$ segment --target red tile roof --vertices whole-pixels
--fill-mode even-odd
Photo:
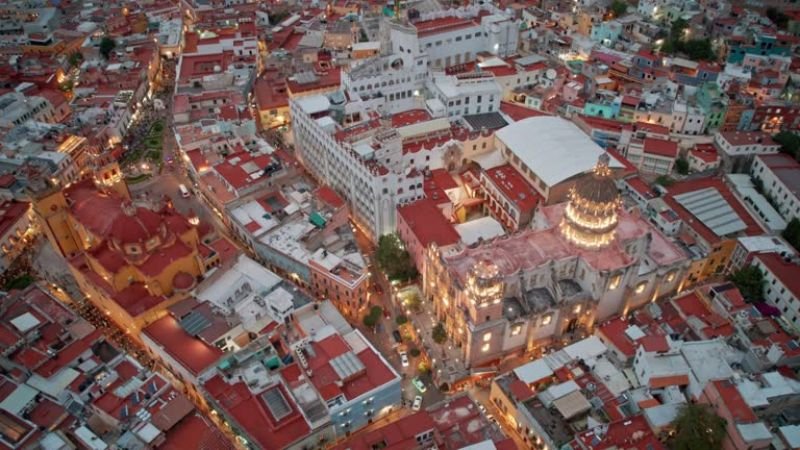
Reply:
[[[677,142],[654,138],[644,138],[643,152],[655,155],[670,158],[675,158],[678,153],[678,146]]]
[[[488,169],[485,172],[492,185],[499,189],[506,198],[517,206],[522,213],[532,211],[543,199],[533,187],[514,167],[509,164]]]
[[[800,269],[800,265],[786,261],[776,253],[771,253],[767,254],[759,254],[754,257],[759,259],[776,278],[792,293],[795,298],[800,298]]]
[[[662,450],[666,448],[653,433],[649,425],[643,415],[640,415],[632,417],[626,418],[610,423],[604,434],[600,435],[595,435],[595,430],[586,431],[579,434],[578,438],[582,443],[582,447],[594,450],[619,449],[632,450]]]
[[[0,236],[4,236],[9,231],[16,226],[25,215],[29,209],[30,204],[26,202],[6,201],[0,204]],[[27,229],[21,228],[22,233]]]
[[[714,388],[718,391],[720,399],[722,400],[722,405],[716,405],[719,407],[724,406],[728,411],[736,424],[743,424],[756,422],[758,418],[751,408],[748,405],[735,385],[730,380],[712,380]]]
[[[64,367],[72,363],[82,354],[91,348],[94,343],[102,339],[103,334],[101,330],[95,330],[83,338],[72,342],[62,349],[51,359],[36,369],[35,372],[46,379],[55,374]]]
[[[460,236],[456,231],[453,225],[443,214],[434,201],[426,198],[398,208],[397,213],[406,224],[419,242],[425,248],[432,243],[442,246],[454,244],[460,242]]]
[[[260,448],[271,450],[283,449],[307,435],[311,430],[289,392],[280,384],[273,386],[258,394],[253,394],[244,382],[237,382],[230,384],[224,381],[221,375],[217,375],[206,382],[205,387],[207,391],[227,412],[247,434],[255,440]],[[278,390],[285,399],[291,411],[286,416],[278,420],[273,416],[263,399],[263,395],[270,390]]]
[[[680,313],[684,318],[695,317],[703,321],[707,326],[701,330],[707,340],[717,337],[728,337],[734,334],[735,330],[733,326],[726,320],[719,315],[711,311],[693,291],[680,297],[671,300]]]
[[[317,197],[326,204],[335,209],[337,209],[345,205],[344,200],[331,188],[327,186],[320,186],[315,193]]]
[[[689,380],[688,375],[682,375],[668,376],[654,377],[650,378],[649,383],[650,388],[660,388],[670,386],[685,386],[689,384]]]
[[[391,117],[392,123],[392,127],[400,127],[431,120],[432,118],[426,109],[414,109],[395,114]]]
[[[215,346],[209,345],[199,339],[193,337],[185,331],[173,316],[165,316],[145,328],[142,332],[158,345],[174,359],[194,375],[198,375],[206,369],[212,366],[223,356],[223,352]]]
[[[550,114],[513,103],[504,101],[501,101],[500,107],[500,111],[510,117],[515,122],[531,117],[549,116]]]
[[[223,450],[233,450],[235,447],[215,425],[199,414],[193,414],[183,419],[166,433],[166,440],[159,446],[159,450],[183,450],[191,448],[196,449],[205,448]]]
[[[446,32],[448,32],[479,25],[471,18],[445,17],[422,21],[418,21],[412,24],[416,29],[419,37],[424,37]]]

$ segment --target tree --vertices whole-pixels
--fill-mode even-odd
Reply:
[[[421,301],[420,297],[416,293],[412,293],[403,302],[406,307],[410,310],[414,312],[418,312],[421,308]]]
[[[778,133],[773,136],[774,141],[781,145],[781,152],[788,154],[795,158],[800,157],[800,138],[795,134],[791,132],[784,131]]]
[[[415,357],[419,357],[421,353],[421,352],[418,348],[414,347],[415,348],[411,348],[409,352],[410,356]]]
[[[787,225],[786,229],[783,231],[782,235],[796,250],[800,251],[800,221],[797,217],[793,217]]]
[[[679,18],[672,22],[670,31],[670,35],[673,41],[681,39],[683,36],[684,30],[688,29],[688,22],[681,18]]]
[[[718,450],[722,448],[722,443],[726,435],[726,421],[717,415],[707,404],[688,404],[683,406],[673,424],[675,428],[675,433],[668,442],[670,448],[677,450]]]
[[[615,17],[619,17],[625,14],[628,8],[628,4],[622,0],[614,0],[611,5],[611,10]]]
[[[403,325],[407,323],[408,322],[408,318],[404,315],[398,315],[395,320],[396,324],[399,325]]]
[[[111,38],[107,37],[103,37],[100,43],[99,47],[99,51],[102,56],[106,59],[108,59],[110,55],[112,50],[116,47],[116,42]]]
[[[763,288],[765,283],[764,276],[758,267],[752,265],[742,268],[729,276],[729,281],[733,282],[747,301],[759,301],[763,299]]]
[[[711,41],[708,39],[692,39],[683,43],[682,50],[691,60],[716,60],[716,55],[712,47]]]
[[[668,187],[674,183],[674,180],[673,180],[669,177],[665,175],[660,175],[662,176],[657,177],[655,181],[658,184],[664,187]]]
[[[363,324],[368,327],[371,328],[375,327],[380,319],[383,312],[381,307],[377,306],[373,306],[370,310],[370,312],[365,316],[363,320]]]
[[[80,65],[80,64],[83,60],[83,55],[79,52],[74,52],[69,55],[68,60],[70,66],[72,67],[76,67]]]
[[[381,236],[379,239],[375,257],[381,270],[383,270],[390,279],[397,280],[407,280],[417,276],[417,272],[411,260],[409,253],[403,248],[402,243],[397,234],[394,233]]]
[[[447,340],[447,336],[446,331],[443,324],[440,322],[435,325],[432,331],[432,337],[435,342],[439,344],[443,343]]]
[[[773,7],[769,7],[766,11],[766,16],[779,28],[784,30],[788,26],[789,18],[787,15]]]
[[[678,158],[675,165],[678,173],[684,175],[688,174],[689,170],[689,164],[687,160],[683,158]]]

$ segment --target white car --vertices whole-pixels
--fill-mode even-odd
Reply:
[[[401,363],[404,368],[409,366],[409,362],[407,354],[404,352],[402,353],[400,353]]]
[[[423,400],[421,396],[416,396],[413,403],[412,408],[413,411],[418,411],[421,409],[422,401]]]
[[[486,408],[482,403],[478,403],[478,408],[481,413],[486,414],[487,412]]]

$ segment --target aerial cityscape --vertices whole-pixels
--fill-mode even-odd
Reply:
[[[0,12],[0,450],[430,450],[800,450],[800,3],[785,0],[2,0]]]

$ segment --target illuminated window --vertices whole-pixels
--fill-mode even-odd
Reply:
[[[483,335],[483,340],[484,342],[488,342],[491,340],[492,334],[491,332],[488,332]]]
[[[545,316],[542,321],[542,326],[545,326],[550,324],[552,319],[552,316],[550,315],[546,316]]]
[[[635,292],[638,294],[638,293],[642,293],[644,291],[647,284],[646,282],[642,282],[636,286]]]
[[[512,327],[511,334],[513,336],[515,336],[520,334],[522,327],[522,325],[515,325]]]
[[[579,314],[581,311],[581,305],[576,305],[574,309],[574,313],[577,314]]]
[[[621,275],[617,275],[612,278],[612,279],[609,285],[609,290],[613,290],[617,288],[619,285],[621,281]]]
[[[673,271],[669,273],[668,272],[666,279],[667,282],[672,282],[675,278],[675,272]]]
[[[488,352],[490,348],[490,344],[489,343],[485,343],[484,345],[483,343],[482,349],[481,347],[482,352]]]

